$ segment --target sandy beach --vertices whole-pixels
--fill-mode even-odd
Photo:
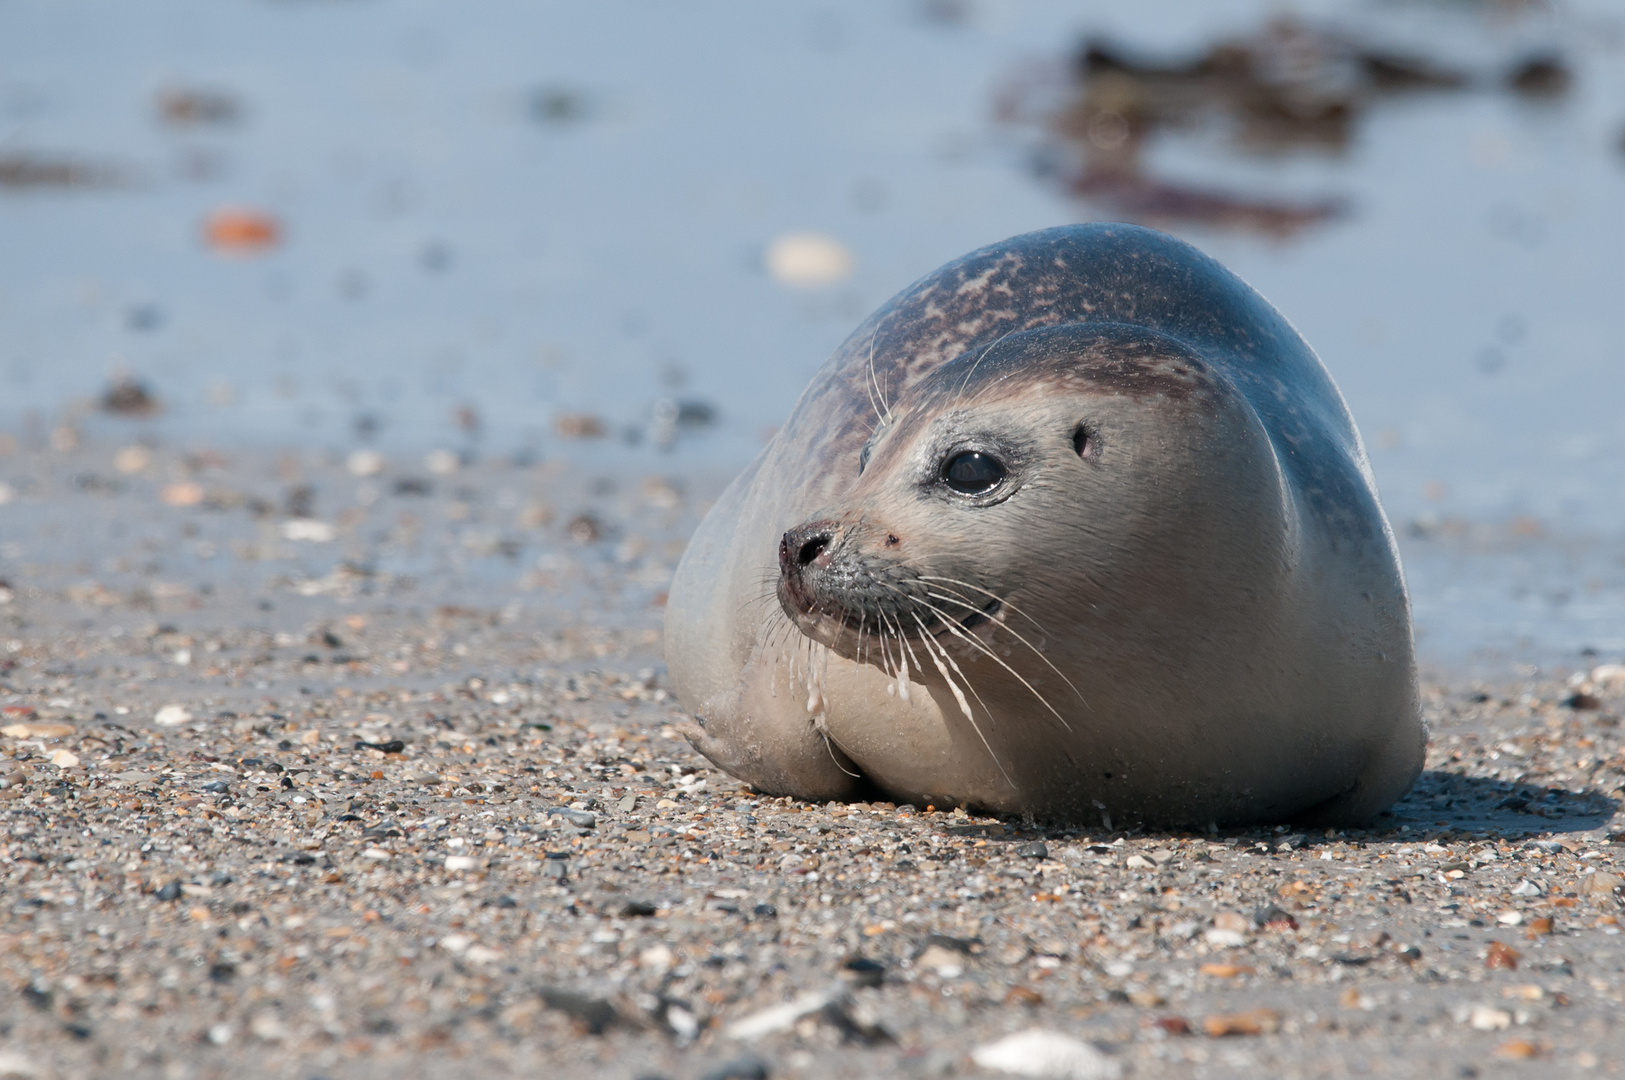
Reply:
[[[838,1077],[978,1074],[974,1056],[1009,1034],[1041,1027],[1081,1043],[1066,1075],[1334,1077],[1612,1074],[1621,1062],[1620,844],[1615,844],[1625,672],[1599,658],[1572,677],[1427,683],[1428,769],[1415,792],[1369,830],[1306,834],[1279,828],[1191,835],[1049,828],[942,807],[809,805],[752,794],[689,749],[661,667],[661,590],[687,531],[715,491],[658,474],[612,478],[550,463],[203,452],[70,442],[8,453],[8,565],[0,615],[0,873],[4,873],[0,1077],[257,1076]]]

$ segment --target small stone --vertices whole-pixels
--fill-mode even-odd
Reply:
[[[1516,969],[1521,955],[1518,951],[1498,941],[1490,941],[1485,963],[1486,967],[1492,969]]]
[[[549,861],[543,867],[543,876],[561,882],[567,878],[568,874],[567,868],[563,862]]]
[[[183,894],[182,883],[176,879],[167,883],[154,894],[158,900],[167,902],[178,900]]]
[[[455,452],[448,449],[438,449],[428,453],[424,459],[424,466],[432,475],[445,476],[456,473],[461,467],[461,457]]]
[[[264,1042],[279,1042],[286,1038],[288,1032],[286,1026],[275,1014],[268,1012],[262,1012],[253,1017],[249,1025],[249,1031],[257,1039]]]
[[[1271,1009],[1254,1009],[1245,1012],[1209,1016],[1203,1020],[1203,1029],[1209,1037],[1254,1036],[1273,1033],[1280,1028],[1280,1014]]]
[[[1237,912],[1229,911],[1221,911],[1214,916],[1214,928],[1241,933],[1249,929],[1249,920]]]
[[[1126,869],[1154,869],[1155,865],[1152,861],[1138,854],[1128,856],[1125,862]]]
[[[52,751],[47,760],[49,764],[65,769],[76,767],[81,763],[78,756],[66,749],[60,748]]]
[[[1497,1056],[1510,1059],[1527,1059],[1539,1056],[1540,1048],[1532,1042],[1522,1039],[1515,1039],[1502,1044],[1496,1050]]]
[[[35,722],[9,724],[0,729],[0,734],[13,738],[26,739],[51,739],[75,735],[76,729],[72,725],[57,723]]]
[[[812,232],[796,232],[782,235],[773,241],[767,249],[765,261],[770,274],[782,283],[795,288],[816,288],[832,284],[851,275],[856,262],[850,250],[839,241],[824,234]]]
[[[752,910],[752,916],[759,918],[777,918],[778,913],[776,907],[770,903],[763,902],[755,905]]]
[[[1500,912],[1497,916],[1497,920],[1501,925],[1514,926],[1521,924],[1523,920],[1523,913],[1513,910]]]
[[[613,1006],[608,1001],[573,992],[544,987],[540,992],[540,997],[546,1006],[566,1014],[582,1034],[601,1035],[611,1027],[624,1024],[624,1020]]]
[[[1253,974],[1254,969],[1249,966],[1230,963],[1204,963],[1198,968],[1201,974],[1216,978],[1231,979],[1241,975]]]
[[[351,474],[360,477],[368,477],[377,475],[383,471],[386,463],[382,454],[375,450],[369,449],[358,449],[350,454],[346,462],[346,467]]]
[[[548,812],[553,816],[561,817],[573,825],[587,829],[592,829],[596,827],[597,817],[591,812],[566,808],[555,808]]]
[[[37,1069],[31,1061],[18,1052],[10,1050],[0,1050],[0,1080],[32,1080],[37,1074]]]
[[[1121,1075],[1121,1067],[1089,1043],[1058,1032],[1033,1028],[975,1048],[971,1055],[973,1062],[981,1068],[1020,1076],[1077,1080],[1110,1080]]]
[[[1612,897],[1625,881],[1618,875],[1599,871],[1581,878],[1577,890],[1583,895],[1594,897]]]
[[[630,813],[635,810],[637,803],[637,797],[634,795],[629,795],[622,798],[617,804],[617,809],[622,813]]]
[[[1246,944],[1246,936],[1242,932],[1218,927],[1207,929],[1203,936],[1208,944],[1217,948],[1232,948],[1241,946]]]
[[[1513,1018],[1509,1012],[1483,1004],[1473,1006],[1467,1014],[1467,1022],[1473,1029],[1482,1031],[1505,1030],[1511,1026]]]
[[[284,539],[294,542],[302,542],[325,543],[334,541],[337,537],[337,529],[329,523],[309,518],[291,518],[281,524],[281,534]]]
[[[234,1032],[231,1026],[225,1023],[219,1023],[210,1027],[207,1032],[208,1041],[215,1045],[222,1046],[229,1044],[233,1040]]]
[[[1530,897],[1537,897],[1543,895],[1541,887],[1537,884],[1529,880],[1525,879],[1511,890],[1511,894],[1515,896]]]
[[[167,505],[177,507],[190,507],[200,505],[207,495],[201,484],[189,480],[165,485],[160,491],[160,500]]]
[[[638,964],[641,968],[658,973],[662,973],[669,970],[675,965],[676,959],[675,955],[669,947],[663,944],[657,944],[641,951],[638,956]]]
[[[842,974],[847,977],[856,985],[862,987],[876,987],[883,983],[885,975],[885,966],[874,960],[862,957],[854,957],[847,960],[842,966]]]
[[[477,862],[474,857],[465,855],[452,855],[445,858],[445,867],[447,871],[456,872],[467,871],[475,869]]]
[[[154,716],[154,722],[160,726],[170,727],[179,726],[189,722],[193,719],[192,714],[183,706],[176,704],[169,704],[160,708]]]
[[[1016,849],[1016,853],[1019,857],[1038,860],[1048,859],[1049,855],[1047,845],[1042,841],[1031,841],[1019,845]]]
[[[1157,1007],[1165,1003],[1165,999],[1157,992],[1142,988],[1129,991],[1127,997],[1132,1004],[1144,1008],[1152,1008]]]
[[[725,1062],[702,1074],[702,1080],[769,1080],[771,1069],[766,1061],[753,1054]]]
[[[1278,906],[1271,904],[1259,907],[1253,914],[1253,922],[1257,926],[1275,930],[1298,930],[1298,923],[1294,916]]]
[[[846,993],[843,987],[833,987],[804,993],[791,1001],[761,1010],[728,1025],[723,1031],[725,1037],[737,1040],[750,1040],[790,1029],[801,1019],[824,1010]]]
[[[1530,939],[1546,935],[1551,935],[1554,931],[1554,923],[1551,917],[1541,917],[1531,920],[1528,924],[1526,930],[1526,937]]]

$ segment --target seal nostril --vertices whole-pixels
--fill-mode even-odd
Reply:
[[[806,566],[812,563],[829,545],[831,538],[828,534],[820,534],[810,538],[803,543],[797,554],[797,561],[800,566]]]

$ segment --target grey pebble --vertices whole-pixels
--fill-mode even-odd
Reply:
[[[765,1060],[755,1055],[748,1055],[724,1063],[703,1074],[702,1080],[767,1080],[771,1075],[771,1068]]]
[[[1046,844],[1042,841],[1031,841],[1019,845],[1015,851],[1018,856],[1025,858],[1040,860],[1049,858],[1049,852]]]

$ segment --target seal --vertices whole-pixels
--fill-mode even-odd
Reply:
[[[763,792],[820,801],[885,798],[1083,823],[1205,827],[1256,822],[1361,823],[1392,804],[1419,775],[1424,750],[1407,590],[1359,434],[1327,371],[1290,323],[1239,278],[1186,243],[1140,226],[1097,224],[1036,231],[972,252],[912,285],[865,320],[817,374],[776,436],[711,509],[685,551],[668,597],[665,650],[674,687],[697,721],[686,732],[697,749],[723,770]]]

